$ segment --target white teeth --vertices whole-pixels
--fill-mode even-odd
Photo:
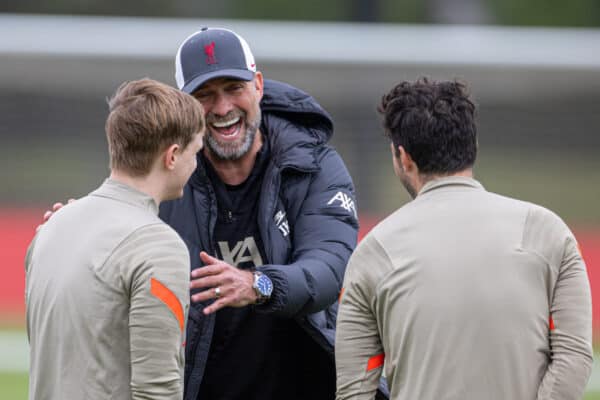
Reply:
[[[225,128],[237,123],[240,119],[239,115],[238,117],[235,118],[231,120],[219,122],[213,122],[212,125],[217,128]]]

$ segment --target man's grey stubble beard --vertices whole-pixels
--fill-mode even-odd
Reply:
[[[261,113],[259,108],[255,119],[251,121],[246,120],[246,130],[243,142],[238,146],[222,146],[212,135],[210,131],[206,134],[206,144],[209,151],[219,159],[224,160],[229,160],[231,161],[239,159],[249,151],[251,147],[261,122]]]

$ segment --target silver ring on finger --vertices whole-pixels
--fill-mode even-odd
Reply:
[[[215,287],[214,290],[214,294],[215,298],[219,299],[221,295],[221,291],[220,287]]]

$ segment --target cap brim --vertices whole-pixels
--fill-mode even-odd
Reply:
[[[181,90],[186,93],[191,94],[196,90],[202,85],[209,80],[217,78],[231,78],[238,79],[246,81],[250,81],[254,78],[255,72],[247,70],[233,69],[224,69],[204,74],[203,74],[195,78],[184,86]]]

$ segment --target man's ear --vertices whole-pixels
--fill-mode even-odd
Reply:
[[[258,71],[255,74],[254,81],[254,85],[255,89],[258,93],[260,99],[262,99],[264,90],[264,84],[262,72]]]
[[[163,153],[162,159],[164,167],[168,170],[173,170],[175,167],[179,153],[180,145],[175,143],[169,146]]]
[[[400,166],[401,164],[403,170],[408,173],[413,171],[416,169],[418,169],[416,164],[412,159],[412,158],[409,153],[407,153],[403,146],[399,146],[398,149],[399,153],[399,157]]]

